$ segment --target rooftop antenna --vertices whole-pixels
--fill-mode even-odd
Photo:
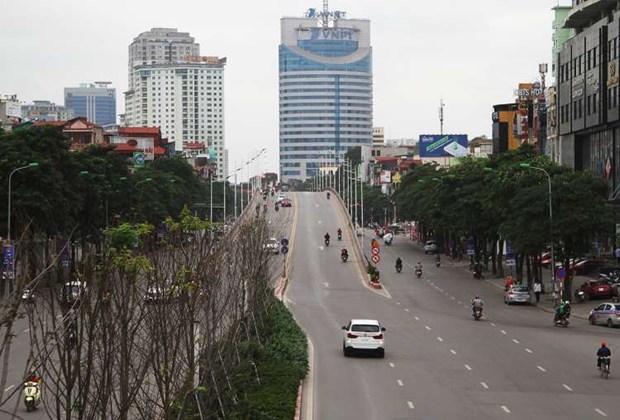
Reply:
[[[444,108],[445,104],[443,103],[443,99],[440,99],[439,115],[440,125],[440,134],[443,135],[443,130],[444,112]]]
[[[323,28],[327,28],[329,23],[329,13],[328,0],[323,0],[323,9],[322,24]]]

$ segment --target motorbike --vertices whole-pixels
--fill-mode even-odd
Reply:
[[[272,198],[273,197],[275,193],[274,193],[273,189],[270,194],[271,194]]]
[[[480,307],[474,307],[473,310],[473,316],[475,320],[479,320],[481,318],[482,314],[482,308]]]
[[[348,253],[341,253],[341,258],[342,262],[347,262],[348,258]]]
[[[342,233],[338,233],[338,239],[339,241],[342,240]]]
[[[327,200],[331,199],[330,198],[330,194],[331,193],[327,192]]]
[[[402,270],[402,264],[396,264],[395,267],[397,272],[400,273]]]
[[[22,302],[25,303],[34,303],[34,294],[32,290],[33,289],[27,288],[23,291],[21,298]]]
[[[385,235],[383,239],[384,239],[384,244],[388,246],[390,246],[392,244],[393,238],[390,236]]]
[[[279,209],[279,207],[277,203],[275,206],[275,211],[278,211]]]
[[[416,269],[415,272],[416,277],[419,278],[420,278],[422,274],[422,270],[420,269]]]
[[[40,394],[40,387],[39,383],[35,382],[25,382],[24,385],[24,389],[23,393],[24,397],[24,402],[27,412],[30,412],[40,405],[41,401]]]
[[[600,371],[601,377],[603,377],[607,380],[610,372],[610,357],[606,356],[605,357],[601,357],[601,364]]]
[[[567,327],[569,324],[568,317],[569,319],[570,314],[568,313],[563,316],[560,316],[556,313],[554,316],[554,325],[557,326]]]
[[[325,238],[325,246],[329,246],[330,242],[330,239],[329,238]]]
[[[439,268],[441,264],[441,262],[440,261],[436,261],[436,267]]]
[[[484,278],[480,270],[476,269],[473,271],[473,275],[474,279],[480,279]]]
[[[575,299],[579,302],[583,302],[587,300],[588,300],[588,295],[582,290],[576,290],[575,293]]]

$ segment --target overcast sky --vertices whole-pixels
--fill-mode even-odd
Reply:
[[[269,151],[253,171],[278,171],[278,47],[280,40],[280,18],[286,16],[301,16],[309,7],[322,8],[322,0],[218,0],[163,0],[32,0],[25,2],[7,0],[0,9],[0,94],[17,94],[20,101],[47,100],[63,104],[63,88],[100,80],[111,81],[117,90],[117,114],[124,111],[124,92],[127,88],[127,47],[137,35],[154,27],[172,27],[191,34],[200,45],[202,54],[229,58],[225,73],[226,148],[230,150],[230,170],[264,147]],[[374,79],[374,126],[383,126],[389,139],[416,138],[421,134],[440,133],[438,111],[440,99],[444,100],[444,133],[491,136],[491,114],[493,104],[512,102],[517,83],[538,81],[538,63],[551,62],[553,8],[559,0],[434,0],[330,0],[330,9],[346,11],[349,18],[370,18]],[[570,4],[570,0],[561,0],[560,4]]]

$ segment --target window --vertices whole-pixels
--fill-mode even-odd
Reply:
[[[594,93],[592,96],[592,113],[597,113],[597,93]]]
[[[597,47],[595,47],[592,49],[593,53],[592,56],[593,62],[592,66],[593,68],[597,66]]]
[[[590,51],[587,51],[586,65],[586,69],[589,70],[591,69],[591,60],[592,50],[588,50]]]
[[[583,100],[581,99],[579,99],[578,104],[578,118],[580,118],[582,117],[583,105]]]
[[[586,109],[586,115],[590,115],[591,113],[591,108],[592,96],[590,95],[587,96]]]

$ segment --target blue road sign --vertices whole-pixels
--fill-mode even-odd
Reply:
[[[564,268],[562,267],[561,267],[556,270],[556,276],[561,279],[564,279],[566,276],[566,272]]]
[[[506,246],[506,265],[509,266],[516,266],[516,261],[514,251],[511,246],[508,240],[505,242]]]

